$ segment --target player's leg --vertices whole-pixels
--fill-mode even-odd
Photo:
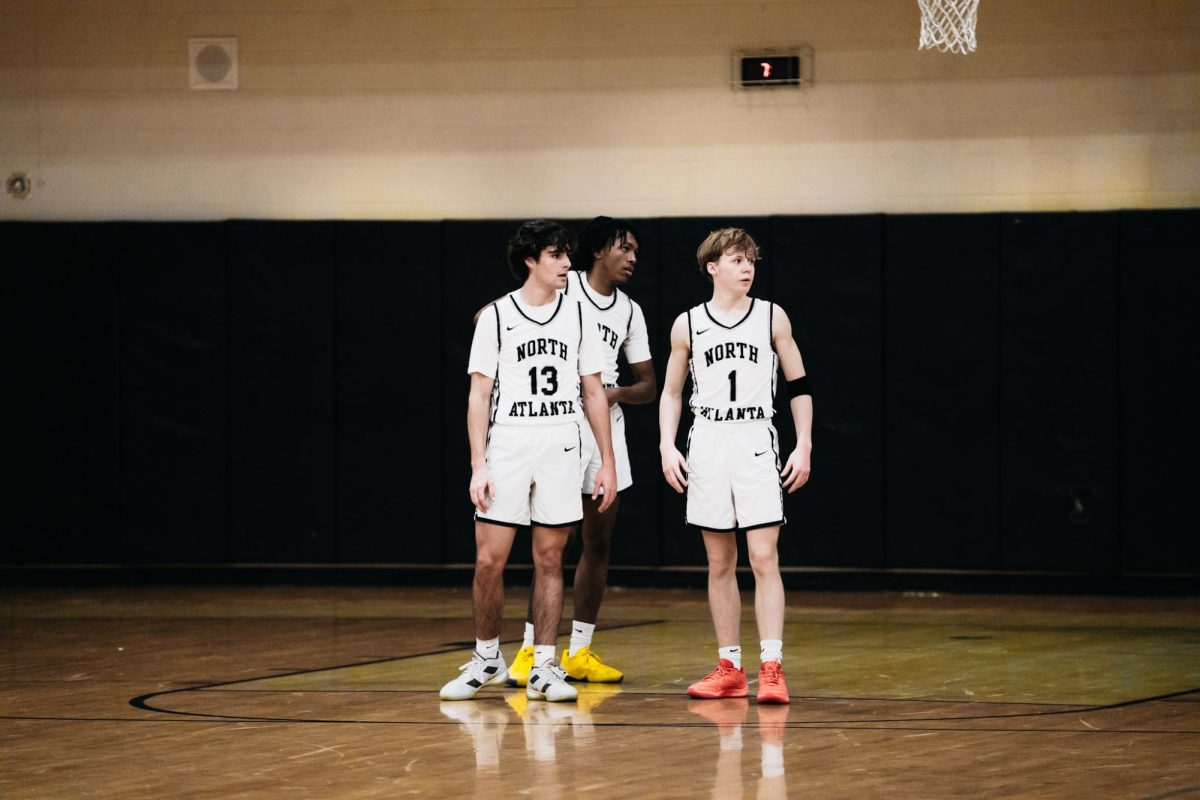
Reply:
[[[576,569],[573,587],[574,614],[571,624],[571,636],[568,648],[563,655],[562,664],[570,679],[599,683],[613,683],[623,681],[623,672],[603,662],[599,655],[591,646],[599,610],[606,590],[611,543],[620,501],[619,496],[603,514],[598,509],[600,499],[592,500],[589,494],[582,498],[584,518],[581,528],[581,555]]]
[[[477,520],[475,524],[476,546],[475,572],[472,587],[472,602],[476,640],[476,647],[471,660],[460,668],[460,674],[442,687],[440,697],[446,700],[464,700],[473,698],[479,689],[486,685],[506,681],[507,669],[499,649],[499,639],[504,600],[503,573],[515,535],[515,527]]]
[[[758,703],[789,703],[789,696],[782,665],[782,641],[785,605],[785,596],[779,568],[778,550],[779,526],[770,526],[746,531],[749,560],[755,579],[755,610],[761,646],[758,697]]]
[[[718,659],[716,669],[687,689],[691,697],[710,699],[737,697],[745,697],[748,693],[744,670],[741,664],[740,631],[740,595],[736,579],[737,542],[735,532],[702,531],[708,562],[708,592],[710,608],[718,643]]]
[[[612,538],[618,515],[620,496],[603,514],[598,510],[602,498],[591,499],[601,462],[600,454],[589,426],[581,426],[581,448],[584,467],[582,481],[583,520],[580,533],[581,551],[573,583],[573,613],[570,642],[562,658],[562,665],[570,679],[599,683],[615,683],[624,679],[621,671],[603,662],[591,645],[599,611],[606,589]],[[633,484],[624,432],[624,417],[621,409],[615,406],[611,413],[613,446],[619,491]]]
[[[760,640],[759,702],[787,703],[788,694],[782,668],[782,642],[785,602],[777,549],[780,527],[784,520],[782,493],[779,476],[778,438],[773,427],[766,425],[746,428],[736,449],[739,468],[734,483],[734,500],[738,510],[738,525],[746,530],[748,554],[755,581],[755,608]]]
[[[528,698],[555,701],[576,699],[577,691],[566,683],[566,675],[555,662],[557,629],[561,619],[563,600],[562,558],[570,529],[566,527],[550,527],[534,525],[532,529],[532,546],[535,576],[533,593],[534,665],[529,675],[526,689]]]
[[[781,577],[777,547],[780,530],[779,526],[770,526],[746,531],[746,537],[749,561],[755,580],[755,612],[759,635],[762,640],[782,640],[784,616],[785,596]]]
[[[687,489],[687,521],[701,529],[708,561],[708,591],[710,607],[719,646],[717,666],[710,674],[688,688],[688,695],[699,698],[744,697],[747,693],[745,676],[741,666],[740,629],[740,599],[736,577],[737,548],[735,511],[732,493],[732,463],[727,451],[729,434],[715,427],[696,424],[690,432],[687,459],[692,468]]]
[[[534,629],[534,665],[529,674],[525,692],[530,699],[571,700],[577,698],[577,691],[565,681],[566,676],[556,663],[556,640],[563,604],[562,558],[571,529],[582,521],[583,514],[580,490],[581,465],[579,427],[575,422],[549,429],[539,442],[530,501],[534,574],[532,613]]]

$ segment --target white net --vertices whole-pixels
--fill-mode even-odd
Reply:
[[[979,0],[917,0],[921,13],[921,27],[919,49],[936,49],[943,52],[968,53],[976,49],[975,27]]]

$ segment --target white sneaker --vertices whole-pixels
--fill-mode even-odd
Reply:
[[[491,659],[485,659],[476,651],[469,662],[460,667],[460,674],[441,688],[440,697],[444,700],[463,700],[472,699],[483,686],[494,683],[503,683],[507,677],[507,668],[502,656]]]
[[[526,696],[531,699],[541,699],[553,702],[575,700],[578,696],[578,691],[566,681],[566,674],[558,665],[548,662],[540,666],[535,667],[531,670],[526,689]]]

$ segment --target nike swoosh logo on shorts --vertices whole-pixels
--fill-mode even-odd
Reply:
[[[764,450],[764,451],[754,453],[755,457],[756,457],[760,456],[764,454],[769,451]]]
[[[575,446],[570,446],[572,447],[566,447],[564,448],[564,452],[567,452],[572,450],[575,449]]]

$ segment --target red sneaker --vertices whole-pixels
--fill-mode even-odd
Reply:
[[[695,698],[709,699],[747,697],[748,691],[744,669],[734,667],[732,662],[726,659],[720,659],[715,669],[699,681],[689,686],[687,691],[688,695]]]
[[[767,703],[786,704],[790,702],[784,674],[780,662],[776,661],[766,661],[761,664],[759,673],[757,701],[761,703]]]

